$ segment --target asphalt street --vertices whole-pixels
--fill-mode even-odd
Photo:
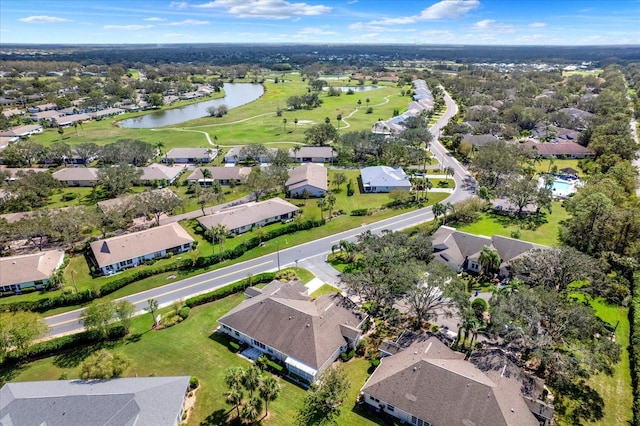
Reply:
[[[331,247],[342,240],[355,240],[358,235],[368,230],[375,233],[387,230],[395,231],[433,220],[432,207],[426,207],[421,209],[369,224],[357,228],[292,247],[288,247],[286,236],[264,243],[278,249],[274,253],[192,277],[184,279],[177,277],[163,286],[121,298],[135,304],[137,314],[145,313],[144,309],[148,304],[149,299],[157,300],[160,307],[169,305],[177,301],[214,290],[252,275],[291,266],[296,266],[308,269],[320,279],[337,285],[338,273],[325,262],[326,257],[331,251]],[[430,148],[444,167],[453,167],[455,172],[456,190],[444,201],[454,203],[470,197],[474,191],[469,187],[470,177],[466,169],[447,153],[437,140],[441,130],[457,112],[457,106],[447,94],[445,98],[447,109],[445,113],[430,130],[435,136]],[[82,309],[44,318],[50,329],[47,336],[52,337],[79,332],[84,329],[81,321]]]

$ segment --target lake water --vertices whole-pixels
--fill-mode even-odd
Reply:
[[[350,89],[354,92],[364,92],[374,90],[381,88],[381,86],[331,86],[333,87],[340,90],[344,93],[348,92]],[[328,91],[330,87],[323,87],[323,90]]]
[[[224,104],[230,109],[249,103],[257,99],[264,94],[264,90],[263,86],[259,84],[241,83],[224,83],[225,98],[204,101],[181,107],[165,110],[153,112],[136,118],[127,119],[119,122],[119,126],[127,128],[152,128],[173,125],[199,118],[209,116],[207,109],[212,106],[218,107]]]

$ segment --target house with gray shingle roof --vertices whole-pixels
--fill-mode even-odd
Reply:
[[[482,250],[485,246],[497,251],[501,259],[500,270],[500,275],[505,277],[509,275],[510,263],[513,259],[517,258],[534,249],[547,249],[548,247],[516,239],[495,235],[491,237],[466,233],[447,226],[442,226],[431,236],[434,252],[434,259],[444,263],[455,272],[469,271],[478,273],[481,268],[479,258]]]
[[[99,169],[95,168],[77,167],[70,167],[68,168],[64,168],[57,171],[52,174],[53,178],[69,186],[79,186],[84,187],[95,186],[98,182]]]
[[[210,148],[173,148],[164,155],[162,159],[163,164],[172,162],[177,163],[210,163],[218,154],[218,150]]]
[[[241,184],[245,182],[251,171],[251,167],[200,167],[188,176],[187,181],[190,183],[197,183],[202,186],[211,186],[213,182],[217,182],[221,185]],[[205,177],[205,171],[209,171],[210,177]]]
[[[306,294],[306,287],[298,282],[283,283],[275,281],[268,285],[258,294],[247,299],[219,319],[220,326],[218,330],[284,363],[290,373],[310,383],[314,382],[320,374],[336,360],[340,354],[357,345],[361,334],[361,325],[365,318],[363,314],[356,313],[353,303],[339,294],[326,294],[313,301]]]
[[[363,188],[365,193],[387,193],[397,189],[409,191],[413,187],[408,176],[401,167],[377,166],[372,166],[361,169],[361,176]]]
[[[85,381],[77,380],[66,380],[6,383],[0,390],[0,424],[5,425],[39,426],[88,425],[99,426],[132,425],[141,426],[176,426],[181,424],[185,401],[189,386],[190,376],[177,377],[143,377]]]
[[[155,163],[141,168],[142,174],[139,179],[144,184],[152,184],[154,181],[165,182],[169,184],[173,183],[186,169],[186,165],[169,166]]]
[[[432,425],[445,426],[474,425],[479,426],[540,426],[521,393],[522,383],[498,372],[485,373],[464,359],[464,354],[453,351],[435,337],[430,337],[412,344],[407,348],[393,355],[382,358],[381,363],[367,381],[361,391],[363,402],[380,411],[411,425],[428,426]]]
[[[241,234],[249,231],[256,226],[264,226],[268,224],[284,220],[289,220],[299,211],[298,207],[280,198],[276,197],[268,200],[257,202],[251,202],[235,206],[224,208],[211,214],[198,218],[199,223],[206,229],[221,225],[226,226],[229,231],[235,234]]]
[[[305,163],[311,162],[316,163],[328,163],[333,161],[333,160],[338,154],[332,147],[326,146],[302,146],[289,149],[288,154],[291,161]]]
[[[327,193],[328,187],[327,179],[329,174],[324,166],[313,163],[309,163],[295,168],[289,171],[289,178],[285,184],[285,188],[290,197],[301,197],[307,194],[311,197],[320,197]]]

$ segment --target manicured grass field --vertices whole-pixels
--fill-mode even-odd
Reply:
[[[224,382],[224,375],[227,368],[234,366],[248,367],[250,363],[228,349],[224,340],[214,333],[218,318],[244,300],[244,294],[237,294],[216,302],[193,309],[187,320],[169,329],[158,331],[150,331],[151,319],[149,315],[143,315],[134,319],[131,338],[108,348],[113,352],[127,357],[131,363],[124,375],[130,377],[186,375],[199,377],[201,387],[197,394],[197,401],[189,425],[209,424],[223,424],[215,421],[233,408],[224,403],[223,393],[226,389]],[[99,347],[77,349],[65,354],[36,361],[20,367],[16,370],[0,372],[0,379],[16,381],[43,380],[57,380],[63,373],[70,379],[78,377],[78,364]],[[363,426],[378,424],[352,411],[358,393],[368,376],[369,363],[363,359],[354,359],[345,365],[351,385],[348,397],[338,419],[338,424]],[[305,390],[283,379],[278,379],[283,389],[277,400],[269,404],[270,417],[261,422],[266,425],[290,425],[302,403]]]
[[[560,246],[559,233],[560,222],[570,217],[560,201],[554,201],[552,205],[552,213],[546,213],[546,217],[547,223],[543,224],[534,230],[522,229],[518,220],[512,220],[507,217],[488,213],[483,213],[480,220],[474,223],[459,226],[458,230],[465,232],[487,236],[498,235],[512,237],[512,232],[519,231],[521,240],[549,246]]]

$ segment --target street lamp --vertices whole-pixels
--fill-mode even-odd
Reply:
[[[279,247],[278,242],[279,241],[275,240],[276,246],[277,257],[277,261],[278,271],[280,271],[280,264]]]

